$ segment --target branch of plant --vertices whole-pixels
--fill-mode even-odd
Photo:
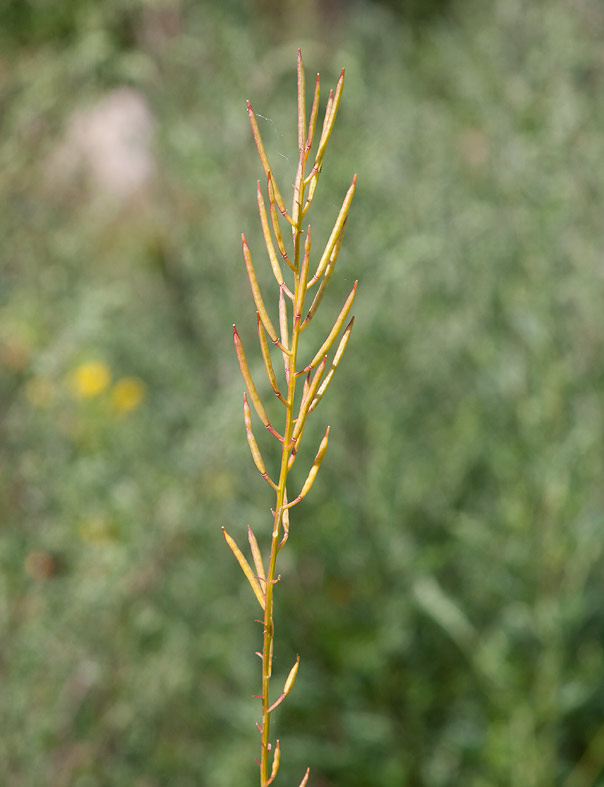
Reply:
[[[277,700],[270,701],[270,690],[275,633],[274,622],[274,590],[280,577],[277,573],[278,554],[288,540],[290,530],[289,513],[309,492],[314,483],[327,449],[330,427],[326,428],[314,460],[298,495],[289,501],[287,490],[288,475],[298,454],[307,419],[322,399],[334,375],[349,340],[354,318],[342,329],[353,303],[357,287],[355,283],[326,339],[306,366],[298,370],[298,356],[301,334],[319,308],[335,267],[356,185],[356,174],[346,195],[325,248],[316,266],[315,273],[309,278],[312,240],[310,223],[303,229],[303,221],[314,199],[327,145],[330,138],[343,90],[344,70],[340,74],[335,91],[330,91],[317,150],[309,174],[305,174],[313,144],[319,107],[320,81],[317,74],[309,119],[307,125],[304,67],[298,49],[297,75],[298,139],[299,159],[293,189],[291,212],[287,210],[266,154],[256,116],[249,101],[247,107],[253,136],[266,179],[268,213],[259,180],[257,184],[257,200],[261,225],[270,266],[279,289],[278,302],[279,330],[273,325],[261,293],[249,245],[242,234],[243,256],[256,311],[258,339],[265,370],[270,387],[285,409],[282,435],[272,426],[254,383],[237,329],[233,325],[233,336],[237,358],[247,390],[243,398],[244,421],[247,440],[254,463],[263,479],[274,489],[275,497],[269,554],[266,563],[253,530],[248,526],[248,535],[255,571],[230,535],[223,529],[225,538],[244,573],[263,611],[263,645],[261,654],[262,672],[261,719],[257,725],[261,735],[260,770],[260,787],[268,787],[278,775],[281,753],[279,739],[273,747],[270,738],[271,716],[292,691],[301,658],[297,656]],[[277,481],[270,476],[253,432],[251,411],[248,396],[261,423],[280,444],[280,465]],[[282,357],[285,388],[278,381],[267,335]],[[292,230],[291,252],[287,250],[280,222],[284,218]],[[286,283],[276,249],[293,276],[293,287]],[[318,288],[306,316],[302,320],[307,294],[318,283]],[[300,379],[303,391],[296,415],[294,406]],[[328,355],[340,333],[341,337],[329,367]],[[307,769],[299,787],[305,787],[310,776]]]

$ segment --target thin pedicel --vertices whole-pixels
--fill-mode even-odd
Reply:
[[[271,702],[269,696],[274,644],[274,587],[281,578],[276,572],[278,554],[288,540],[290,529],[290,512],[309,492],[316,478],[327,449],[330,430],[327,426],[306,479],[296,497],[289,499],[287,489],[288,474],[297,458],[307,419],[320,402],[331,382],[348,343],[355,317],[344,326],[356,295],[356,280],[329,334],[305,367],[298,368],[300,337],[318,310],[336,265],[356,184],[356,174],[345,196],[326,245],[311,276],[311,224],[301,227],[313,201],[343,90],[345,70],[341,71],[335,90],[330,91],[316,153],[307,174],[319,110],[320,80],[317,73],[311,110],[307,125],[304,65],[298,49],[297,74],[298,138],[299,160],[293,190],[292,209],[288,211],[271,169],[251,103],[246,103],[253,136],[266,179],[266,202],[259,180],[257,184],[258,210],[269,263],[278,287],[278,331],[271,319],[259,287],[251,251],[244,235],[242,239],[243,256],[256,311],[258,340],[266,374],[272,390],[284,409],[282,435],[270,422],[251,375],[241,339],[234,324],[233,337],[236,354],[247,392],[243,394],[243,412],[246,435],[253,461],[261,476],[274,491],[276,498],[268,553],[264,558],[253,530],[248,525],[248,537],[254,568],[223,527],[224,537],[245,575],[263,612],[263,649],[257,652],[262,664],[262,693],[254,696],[261,700],[261,721],[256,724],[261,735],[260,770],[260,787],[268,787],[277,777],[281,754],[279,738],[273,745],[270,740],[271,715],[292,690],[301,661],[298,654],[278,697]],[[250,402],[262,424],[279,443],[281,460],[278,479],[270,477],[253,431]],[[283,378],[278,379],[271,351],[283,362]],[[281,224],[285,220],[291,229],[291,244],[287,244]],[[318,284],[309,308],[306,304],[307,294]],[[298,787],[306,787],[309,777],[308,767]],[[297,412],[294,404],[300,385],[302,393]],[[340,333],[340,338],[330,363],[328,358]],[[283,275],[283,264],[289,281]]]

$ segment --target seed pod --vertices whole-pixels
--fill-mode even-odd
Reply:
[[[270,171],[270,167],[259,130],[255,114],[252,108],[251,104],[248,99],[246,103],[253,136],[264,171],[267,177]],[[279,190],[275,182],[274,186],[275,196],[279,209],[284,216],[291,222],[291,219],[287,211]]]
[[[343,226],[346,220],[355,191],[357,175],[355,173],[351,185],[346,194],[339,213],[315,273],[308,285],[309,287],[320,278],[328,263],[333,250],[342,231]]]
[[[308,410],[309,413],[313,411],[320,401],[327,389],[335,373],[348,342],[354,322],[354,316],[347,326],[342,336],[331,365],[326,377],[322,382],[310,404]]]
[[[265,599],[259,583],[254,574],[247,560],[236,544],[234,540],[226,531],[224,527],[222,527],[223,534],[226,541],[240,565],[263,611],[265,608]]]
[[[315,87],[309,122],[308,134],[306,144],[306,151],[309,152],[312,147],[316,125],[316,121],[318,113],[320,90],[320,78],[317,72]]]
[[[298,89],[297,93],[298,97],[298,144],[300,153],[303,153],[305,146],[306,120],[305,117],[306,108],[305,103],[305,76],[303,63],[300,49],[298,49],[297,73]]]
[[[279,391],[275,374],[271,359],[267,341],[266,340],[265,331],[259,314],[257,311],[257,328],[262,355],[268,379],[275,394],[284,405],[286,401]]]
[[[282,442],[283,438],[272,426],[269,421],[252,379],[243,349],[242,344],[235,325],[233,325],[233,337],[237,356],[241,372],[243,377],[251,399],[259,418],[267,429],[274,436]]]
[[[300,783],[299,787],[306,787],[309,778],[310,768],[308,767],[304,776],[301,782]]]
[[[300,493],[292,502],[287,505],[287,509],[296,505],[306,496],[313,484],[325,454],[327,447],[330,428],[329,425],[321,442],[317,453],[315,459]]]
[[[285,283],[283,277],[282,272],[276,254],[269,227],[265,204],[260,185],[260,181],[257,181],[257,199],[261,224],[266,247],[274,276],[278,283],[285,291],[289,298],[293,301],[293,295]]]
[[[272,783],[276,776],[278,772],[280,760],[280,743],[278,738],[276,742],[275,751],[273,757],[273,762],[270,777],[265,783],[264,787],[268,787]]]
[[[254,563],[258,577],[265,581],[265,573],[261,555],[257,540],[250,526],[248,524],[248,538],[254,561]]]
[[[244,234],[241,235],[244,259],[252,293],[257,310],[260,315],[263,324],[273,343],[278,344],[278,339],[277,334],[268,314],[261,295],[250,251]]]
[[[298,654],[296,660],[296,661],[289,673],[285,683],[284,688],[279,698],[272,704],[268,710],[269,713],[278,707],[289,694],[294,684],[297,675],[300,659]]]
[[[355,297],[358,279],[354,284],[352,289],[347,298],[338,317],[327,338],[310,363],[304,371],[311,369],[319,362],[330,349],[346,318],[349,312]]]

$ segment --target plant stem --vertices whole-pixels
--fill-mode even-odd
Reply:
[[[258,726],[261,736],[260,787],[269,787],[277,776],[280,760],[280,746],[277,738],[274,749],[269,741],[271,714],[291,692],[298,671],[299,655],[291,668],[279,697],[271,704],[269,695],[274,641],[274,588],[280,577],[276,573],[277,556],[289,536],[289,510],[303,499],[312,487],[326,451],[330,428],[327,427],[307,476],[297,496],[290,500],[287,493],[288,474],[296,458],[307,417],[322,398],[333,376],[348,342],[354,318],[344,327],[345,321],[355,296],[356,281],[329,334],[309,364],[298,370],[297,360],[300,335],[317,310],[337,259],[356,182],[356,174],[347,193],[324,251],[311,278],[309,272],[311,245],[311,225],[307,226],[304,244],[302,222],[313,199],[322,165],[325,149],[332,130],[343,87],[345,70],[341,71],[335,91],[330,91],[319,143],[308,179],[305,172],[313,142],[319,103],[320,81],[317,73],[308,130],[306,124],[304,68],[300,50],[298,50],[298,135],[299,159],[294,186],[291,214],[286,208],[272,173],[251,103],[246,102],[253,135],[266,179],[269,213],[258,180],[257,197],[260,220],[271,267],[279,288],[279,333],[275,328],[265,307],[246,237],[242,234],[242,250],[256,311],[258,338],[267,377],[273,391],[285,409],[285,423],[282,436],[272,425],[253,381],[239,334],[233,324],[233,339],[237,358],[247,391],[243,396],[243,413],[247,440],[254,463],[261,476],[276,492],[269,561],[266,569],[256,537],[248,525],[248,534],[255,572],[232,537],[222,528],[224,536],[263,610],[263,651],[258,653],[262,660],[262,719]],[[269,474],[253,431],[250,403],[264,426],[281,444],[281,459],[278,483]],[[287,396],[282,393],[274,369],[267,336],[280,351],[283,358]],[[292,290],[286,285],[271,234],[271,228],[280,254],[293,274],[294,284]],[[280,225],[284,218],[292,228],[293,254],[287,254]],[[322,279],[306,317],[302,321],[307,291]],[[302,378],[302,393],[296,416],[294,410],[297,379]],[[326,358],[341,330],[344,330],[329,367]],[[306,787],[309,777],[308,767],[298,787]],[[291,303],[291,326],[287,303]],[[269,775],[269,759],[273,763]]]
[[[293,304],[290,356],[288,360],[289,367],[285,425],[283,436],[280,473],[276,494],[276,502],[269,563],[265,586],[264,631],[262,661],[262,702],[260,787],[265,787],[268,780],[270,717],[269,685],[271,676],[274,632],[273,611],[274,602],[273,590],[278,578],[275,577],[277,556],[279,551],[281,527],[286,497],[286,483],[290,465],[289,462],[294,421],[294,401],[296,385],[296,373],[298,345],[300,333],[300,314],[303,308],[306,288],[306,281],[301,281],[300,272],[301,206],[304,196],[304,174],[308,153],[301,144],[299,164],[295,184],[292,211],[293,261],[295,286]]]

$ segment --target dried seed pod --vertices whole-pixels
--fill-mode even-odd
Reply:
[[[310,490],[313,484],[327,449],[330,427],[328,426],[321,442],[313,463],[306,480],[299,495],[292,502],[288,503],[287,508],[290,508],[298,504],[307,494]]]
[[[294,271],[294,267],[286,251],[280,227],[276,208],[277,194],[271,171],[269,170],[267,174],[267,189],[269,201],[269,209],[274,235],[281,255],[292,271]]]
[[[263,144],[255,114],[252,108],[251,104],[248,99],[246,103],[253,136],[265,174],[268,177],[271,168]],[[291,222],[291,219],[287,211],[279,190],[276,184],[274,184],[275,198],[281,214]]]
[[[306,787],[309,778],[310,768],[308,767],[302,780],[300,783],[299,787]]]
[[[260,185],[260,181],[257,181],[257,199],[261,224],[264,239],[274,276],[280,287],[282,287],[292,302],[294,297],[286,285],[283,276],[276,254],[269,227],[265,204]]]
[[[283,700],[287,697],[291,690],[295,681],[297,675],[300,659],[298,654],[296,660],[296,661],[289,673],[285,683],[284,688],[280,696],[269,708],[269,714],[284,701]]]
[[[268,314],[261,295],[250,251],[244,234],[241,235],[244,259],[252,293],[256,307],[266,331],[275,345],[279,343],[276,331]]]
[[[334,375],[349,340],[354,322],[354,316],[345,329],[326,377],[322,382],[310,404],[308,410],[309,413],[313,411],[320,401],[327,389]]]
[[[274,780],[278,772],[280,761],[280,743],[278,738],[276,742],[275,751],[273,757],[273,762],[270,776],[264,787],[268,787]]]
[[[262,477],[266,480],[273,489],[277,490],[277,486],[267,473],[263,459],[252,431],[251,416],[249,405],[247,401],[247,397],[244,391],[243,399],[244,425],[245,423],[246,434],[253,460]]]
[[[302,330],[306,327],[316,312],[321,302],[326,289],[332,276],[342,243],[347,219],[346,218],[342,227],[334,248],[332,250],[329,261],[326,267],[320,284],[307,315],[301,325]],[[310,283],[306,285],[308,289],[313,285]]]
[[[310,288],[322,275],[330,259],[335,246],[342,231],[345,222],[347,218],[351,203],[355,192],[357,175],[355,173],[350,187],[347,192],[335,223],[315,273],[311,280],[307,283]]]
[[[346,318],[349,312],[355,297],[358,280],[354,284],[352,289],[347,298],[342,309],[327,338],[315,355],[312,361],[307,365],[303,371],[306,371],[313,368],[330,349]]]
[[[308,153],[312,147],[316,125],[316,122],[318,113],[320,90],[320,78],[317,72],[314,93],[310,116],[306,146],[306,153]]]
[[[283,404],[287,404],[285,399],[281,394],[278,387],[274,370],[271,359],[267,341],[266,340],[265,331],[259,314],[257,311],[257,328],[261,350],[261,352],[269,381],[274,392]]]
[[[233,335],[236,352],[241,372],[243,377],[251,399],[258,416],[266,428],[278,439],[282,442],[283,438],[271,425],[258,394],[252,379],[240,339],[235,325],[233,325]]]
[[[306,125],[305,114],[306,110],[305,103],[305,73],[300,49],[298,49],[297,73],[298,91],[298,145],[300,154],[304,153],[306,140]]]
[[[261,607],[264,612],[265,606],[265,599],[259,583],[243,553],[241,552],[233,538],[229,535],[223,526],[222,530],[225,540],[239,563]]]
[[[253,557],[257,575],[261,580],[266,581],[265,573],[261,555],[257,540],[250,526],[248,524],[248,538]]]

